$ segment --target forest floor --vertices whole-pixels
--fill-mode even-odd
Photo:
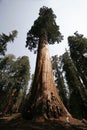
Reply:
[[[53,119],[45,121],[41,120],[34,121],[33,119],[33,121],[25,120],[23,119],[20,113],[15,113],[17,114],[7,115],[3,117],[0,117],[0,130],[87,130],[87,121],[85,120],[78,120],[73,118],[69,121],[71,122],[67,122],[65,118],[66,117],[61,117],[57,120],[51,120]]]

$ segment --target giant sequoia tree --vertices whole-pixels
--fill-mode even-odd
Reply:
[[[63,38],[59,30],[59,26],[56,25],[55,19],[56,17],[51,8],[45,7],[41,7],[43,8],[40,8],[39,16],[27,34],[27,36],[26,47],[27,47],[31,50],[37,51],[35,50],[38,46],[38,50],[36,66],[35,74],[32,87],[31,90],[31,94],[29,100],[29,108],[28,106],[29,117],[33,118],[36,117],[43,117],[47,119],[51,117],[56,118],[57,118],[60,116],[65,116],[70,115],[66,108],[64,106],[59,96],[56,88],[55,85],[52,69],[49,52],[48,47],[48,43],[50,44],[54,44],[55,42],[59,43],[62,39]]]

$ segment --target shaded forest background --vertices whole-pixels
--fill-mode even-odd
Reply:
[[[51,57],[52,64],[53,70],[56,86],[58,88],[58,92],[64,104],[70,113],[75,117],[80,119],[84,118],[87,119],[87,66],[87,38],[85,38],[82,34],[78,34],[78,32],[75,32],[73,36],[69,36],[68,39],[69,50],[65,50],[67,51],[62,55],[58,57],[57,55]],[[14,54],[10,55],[5,55],[5,54],[7,47],[7,43],[9,42],[13,42],[17,34],[17,31],[12,31],[9,35],[3,34],[0,35],[0,113],[4,115],[5,114],[10,114],[18,112],[21,112],[28,107],[28,100],[31,93],[31,91],[27,94],[26,95],[27,89],[27,87],[31,78],[30,77],[30,67],[29,58],[26,56],[15,58]],[[30,87],[30,91],[32,86],[32,84],[31,83]],[[33,75],[32,77],[32,82],[33,80]]]

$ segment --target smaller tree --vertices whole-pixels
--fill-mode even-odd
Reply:
[[[78,32],[75,32],[73,36],[69,36],[68,38],[68,42],[70,49],[70,54],[73,61],[78,71],[79,75],[80,76],[82,80],[84,85],[86,88],[87,90],[87,58],[83,55],[87,53],[87,38],[82,35],[83,34],[78,34]]]
[[[65,75],[67,83],[69,87],[69,94],[70,92],[69,96],[70,94],[69,99],[69,109],[72,115],[78,118],[86,118],[87,112],[86,113],[87,105],[87,95],[85,91],[85,88],[83,86],[83,84],[82,84],[77,71],[74,64],[73,63],[72,59],[71,58],[68,53],[69,52],[67,52],[63,54],[63,61],[62,59],[63,65],[63,70],[65,71]]]
[[[52,65],[52,66],[55,78],[55,82],[60,96],[65,106],[67,107],[67,103],[68,105],[67,101],[68,103],[67,99],[68,100],[67,96],[67,92],[66,87],[64,82],[63,73],[61,61],[61,57],[59,57],[56,55],[54,56],[52,56],[52,61],[51,59]]]
[[[7,58],[5,55],[5,59],[4,57],[3,62],[5,62],[5,64],[3,64],[3,66],[0,71],[2,72],[0,76],[1,78],[0,82],[1,86],[0,85],[1,91],[0,96],[1,100],[3,96],[4,100],[4,103],[2,99],[0,102],[2,107],[1,106],[0,108],[3,108],[0,110],[4,113],[12,112],[13,105],[16,104],[18,98],[17,98],[19,94],[21,88],[22,91],[23,89],[23,95],[21,99],[20,104],[18,104],[17,109],[18,109],[20,105],[22,100],[24,97],[25,96],[28,83],[30,76],[29,78],[30,74],[29,68],[30,70],[29,60],[27,56],[23,56],[22,58],[15,59],[17,60],[11,59],[12,56],[10,54],[10,58],[9,55]]]
[[[13,107],[14,109],[15,107],[16,112],[21,111],[22,111],[23,104],[25,99],[27,89],[28,83],[30,79],[30,65],[29,60],[27,56],[23,56],[23,57],[18,59],[19,70],[19,74],[20,73],[18,77],[20,81],[21,85],[20,84],[20,89],[17,96],[17,99]]]

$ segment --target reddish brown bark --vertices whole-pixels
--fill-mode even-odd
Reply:
[[[39,50],[38,48],[37,62],[36,66],[35,75],[32,88],[31,93],[31,95],[29,101],[29,114],[32,118],[42,116],[46,118],[46,119],[51,118],[59,118],[59,116],[71,116],[63,104],[58,94],[58,90],[57,90],[55,85],[54,78],[52,70],[52,66],[51,64],[50,57],[49,53],[47,40],[44,37],[40,43]]]
[[[9,110],[13,102],[11,101],[13,101],[13,97],[15,94],[17,90],[18,89],[13,88],[15,89],[12,89],[10,95],[9,95],[7,103],[5,108],[3,112],[3,114],[6,114]]]

